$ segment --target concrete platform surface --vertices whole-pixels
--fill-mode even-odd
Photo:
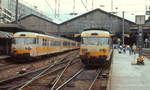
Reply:
[[[0,61],[1,59],[5,59],[9,57],[11,56],[1,55],[0,56]]]
[[[138,57],[137,53],[136,55],[129,55],[129,52],[125,53],[124,53],[119,54],[116,49],[115,51],[114,51],[114,56],[112,64],[110,84],[110,90],[150,90],[150,59],[149,61],[146,57],[145,60],[145,65],[132,65],[131,62],[133,62]]]

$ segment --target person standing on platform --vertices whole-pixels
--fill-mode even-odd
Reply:
[[[132,48],[134,55],[136,51],[136,46],[137,45],[133,44]]]
[[[126,45],[122,45],[123,49],[123,52],[126,53]]]
[[[145,46],[144,44],[145,48],[148,48],[149,44],[148,46],[149,42],[149,40],[146,38],[144,42]]]
[[[132,47],[130,45],[128,49],[129,50],[129,54],[132,55],[133,51],[132,53]]]

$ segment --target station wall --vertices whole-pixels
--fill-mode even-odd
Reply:
[[[107,29],[114,34],[119,33],[123,32],[122,31],[122,18],[119,17],[106,12],[99,9],[95,9],[97,10],[94,10],[90,12],[89,12],[77,17],[62,23],[63,24],[60,24],[59,28],[60,28],[59,32],[62,34],[71,33],[81,33],[84,29],[91,28],[103,28]],[[127,20],[125,20],[125,33],[128,33],[129,31],[129,27],[131,23],[134,23]]]

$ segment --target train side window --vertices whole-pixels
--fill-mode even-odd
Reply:
[[[68,46],[71,46],[71,44],[72,43],[68,42]]]
[[[55,44],[54,40],[51,40],[51,46],[54,46]]]
[[[67,42],[67,46],[69,46],[69,42]]]
[[[55,40],[57,41],[55,41],[55,46],[60,46],[60,41]]]
[[[39,42],[40,46],[42,46],[42,42],[43,42],[41,38],[40,37]]]
[[[36,38],[36,44],[39,44],[39,38]]]
[[[44,46],[44,39],[42,39],[42,46]]]
[[[68,46],[68,42],[66,42],[66,46]]]
[[[60,46],[61,45],[60,41],[57,41],[57,46]]]
[[[50,39],[49,42],[49,46],[51,46],[52,41]]]
[[[46,42],[44,38],[42,44],[44,46],[46,46]]]
[[[45,46],[47,46],[47,39],[45,39]]]
[[[12,40],[12,44],[16,44],[14,37]]]
[[[67,42],[63,42],[66,44],[63,46],[67,46]]]
[[[47,46],[47,39],[45,39],[45,46]]]
[[[55,40],[53,40],[53,46],[55,46]]]
[[[50,45],[53,46],[53,40],[50,40],[51,44],[50,42]]]
[[[65,41],[63,42],[63,46],[66,46],[67,45]]]
[[[48,46],[52,45],[51,44],[49,39],[48,42]]]
[[[56,46],[56,41],[54,39],[53,44],[53,46]]]
[[[81,42],[83,45],[83,38],[81,38]]]
[[[58,42],[56,40],[55,42],[55,46],[57,46]]]
[[[45,46],[48,46],[48,41],[49,40],[45,39]]]
[[[33,44],[36,44],[36,38],[33,38]]]

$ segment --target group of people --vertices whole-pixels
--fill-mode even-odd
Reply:
[[[130,55],[137,53],[136,52],[136,45],[134,43],[133,45],[129,46],[131,45],[119,45],[118,48],[118,52],[121,53],[126,53],[128,51]]]

